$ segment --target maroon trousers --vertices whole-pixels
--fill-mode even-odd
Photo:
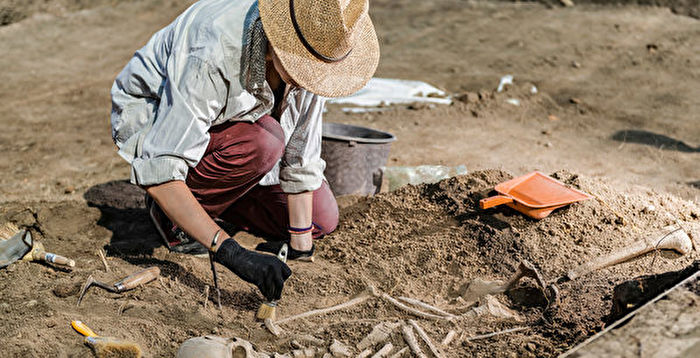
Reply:
[[[195,168],[189,170],[186,183],[198,201],[211,217],[221,219],[269,240],[282,240],[290,238],[287,229],[289,225],[287,202],[287,196],[278,185],[266,186],[257,185],[263,176],[270,171],[283,154],[284,148],[284,135],[281,127],[275,119],[269,116],[264,116],[254,123],[244,122],[229,122],[211,128],[209,145],[203,157]],[[319,238],[335,230],[338,223],[338,209],[336,201],[327,183],[323,182],[322,186],[313,192],[313,211],[312,220],[315,227],[312,237]]]

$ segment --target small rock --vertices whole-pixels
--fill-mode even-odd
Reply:
[[[579,98],[573,97],[571,99],[570,97],[570,102],[574,104],[580,104],[582,102]]]
[[[572,61],[571,66],[574,68],[581,68],[581,64],[580,63],[576,61]]]
[[[0,309],[6,313],[9,313],[11,310],[11,306],[9,304],[2,302],[4,303],[0,303]]]
[[[484,99],[488,99],[492,97],[492,93],[486,90],[482,90],[478,92],[479,99],[484,100]]]
[[[643,214],[644,213],[651,213],[655,211],[656,209],[654,205],[649,205],[642,209]]]
[[[653,54],[657,52],[658,50],[658,45],[654,44],[648,44],[646,45],[647,51],[651,54]]]
[[[55,321],[51,320],[49,321],[47,321],[46,324],[47,328],[52,328],[56,326],[57,325]]]
[[[28,308],[36,306],[39,303],[35,300],[31,300],[25,303],[25,304]]]
[[[292,340],[290,343],[291,347],[294,349],[303,349],[304,347],[296,340]]]
[[[554,145],[550,142],[546,142],[544,145],[545,147],[550,148]]]
[[[53,289],[52,291],[54,295],[60,298],[63,298],[76,295],[80,292],[81,286],[79,283],[67,283],[65,284],[60,284]]]
[[[65,194],[69,194],[74,193],[76,189],[75,188],[74,186],[68,186],[64,188],[64,192]]]
[[[530,350],[528,351],[534,352],[536,349],[536,345],[534,343],[530,342],[531,343],[527,343],[526,346],[527,350]]]
[[[541,134],[546,135],[550,135],[551,133],[551,131],[546,129],[544,130],[543,131],[542,129]]]
[[[561,120],[556,115],[552,114],[551,113],[548,117],[549,120],[552,121],[556,121]]]
[[[479,100],[479,96],[477,93],[469,92],[464,92],[466,93],[459,94],[454,97],[455,100],[465,103],[477,103]]]
[[[435,104],[426,102],[415,102],[407,106],[408,109],[413,110],[432,109],[436,107],[436,105]]]

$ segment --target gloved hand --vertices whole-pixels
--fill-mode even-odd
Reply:
[[[274,256],[262,254],[242,248],[234,239],[227,239],[222,242],[214,255],[215,261],[225,266],[237,275],[242,279],[257,286],[265,298],[271,301],[280,299],[285,280],[291,275],[291,270],[286,264]]]

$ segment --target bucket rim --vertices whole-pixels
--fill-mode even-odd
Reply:
[[[330,139],[349,142],[376,144],[381,144],[390,143],[396,141],[396,136],[391,133],[371,128],[341,123],[324,122],[322,127],[333,126],[349,128],[359,129],[379,134],[387,138],[369,138],[357,137],[328,133],[323,129],[322,138],[325,139]]]

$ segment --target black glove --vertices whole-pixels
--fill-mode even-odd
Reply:
[[[215,261],[225,266],[237,275],[242,279],[257,286],[265,298],[271,301],[280,299],[285,280],[291,275],[291,270],[287,265],[276,257],[247,250],[239,245],[234,239],[226,239],[219,247],[214,256]]]

